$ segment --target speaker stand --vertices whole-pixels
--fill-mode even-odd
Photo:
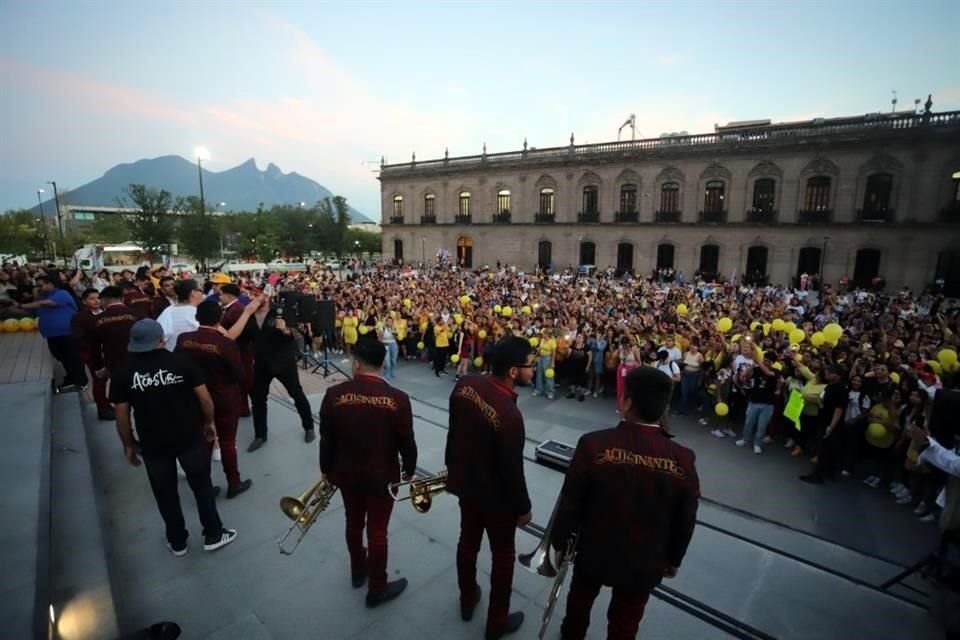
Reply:
[[[351,375],[347,373],[336,364],[329,360],[327,341],[324,340],[323,356],[311,372],[313,374],[322,375],[323,379],[330,377],[334,372],[338,372],[347,379],[351,379]]]

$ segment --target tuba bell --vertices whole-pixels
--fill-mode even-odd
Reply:
[[[410,500],[413,507],[418,513],[425,513],[430,510],[434,495],[446,492],[447,482],[447,471],[443,470],[434,475],[408,481],[389,484],[388,490],[395,502]],[[398,497],[399,489],[409,484],[409,495],[404,497]]]
[[[282,538],[278,542],[279,551],[284,555],[291,555],[313,525],[320,513],[327,509],[333,496],[338,489],[321,477],[299,497],[288,496],[281,498],[280,507],[283,512],[293,523]],[[299,532],[292,547],[284,547],[285,543],[294,531]]]

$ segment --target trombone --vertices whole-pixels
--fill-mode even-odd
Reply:
[[[284,555],[291,555],[313,525],[320,513],[327,509],[333,496],[338,488],[321,478],[312,485],[299,497],[286,496],[281,499],[280,507],[283,512],[293,523],[282,538],[278,542],[279,551]],[[285,542],[295,530],[299,532],[292,547],[284,547]]]
[[[447,482],[447,470],[442,470],[437,474],[407,481],[389,484],[388,489],[395,502],[410,500],[413,507],[418,513],[425,513],[429,511],[432,505],[433,497],[438,494],[446,492]],[[399,489],[409,484],[409,495],[405,497],[398,497]]]
[[[571,536],[561,554],[559,567],[554,567],[550,557],[550,539],[560,503],[559,496],[541,539],[540,543],[531,553],[519,555],[519,563],[529,571],[543,577],[555,578],[543,615],[538,637],[540,640],[544,638],[556,604],[559,598],[568,569],[575,559],[577,542],[577,535]]]

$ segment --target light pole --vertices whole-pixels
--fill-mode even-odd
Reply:
[[[49,181],[46,183],[52,185],[55,199],[56,212],[59,236],[61,248],[64,246],[63,234],[64,235],[61,211],[59,202],[57,185],[55,181]],[[66,256],[64,256],[64,261],[66,264]]]
[[[829,240],[829,236],[823,236],[823,246],[821,255],[820,276],[820,287],[821,297],[826,283],[825,274],[825,266],[827,245]]]
[[[196,147],[193,154],[197,157],[199,183],[200,197],[200,213],[201,217],[205,216],[205,202],[202,171],[202,161],[209,158],[209,152],[203,147]],[[201,262],[204,272],[207,269],[206,256],[202,256],[201,258]]]
[[[43,236],[44,246],[43,250],[45,255],[44,258],[49,259],[48,250],[48,246],[46,229],[45,216],[43,207],[41,194],[45,192],[43,189],[38,189],[37,192],[39,208],[41,228]]]

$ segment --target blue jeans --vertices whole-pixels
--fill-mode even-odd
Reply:
[[[680,414],[687,414],[691,409],[691,405],[695,405],[697,401],[697,394],[699,382],[699,372],[686,372],[682,374],[681,383],[681,397]]]
[[[552,356],[539,356],[538,365],[536,372],[536,377],[535,388],[537,392],[544,393],[551,395],[554,393],[554,379],[545,377],[546,371],[550,366],[553,359]]]
[[[386,348],[386,356],[384,360],[384,377],[388,379],[394,379],[398,355],[398,344],[395,342],[387,342],[384,344]]]
[[[743,433],[741,439],[748,443],[752,442],[754,446],[762,447],[763,442],[768,426],[773,414],[773,404],[761,404],[749,402],[747,407]]]

